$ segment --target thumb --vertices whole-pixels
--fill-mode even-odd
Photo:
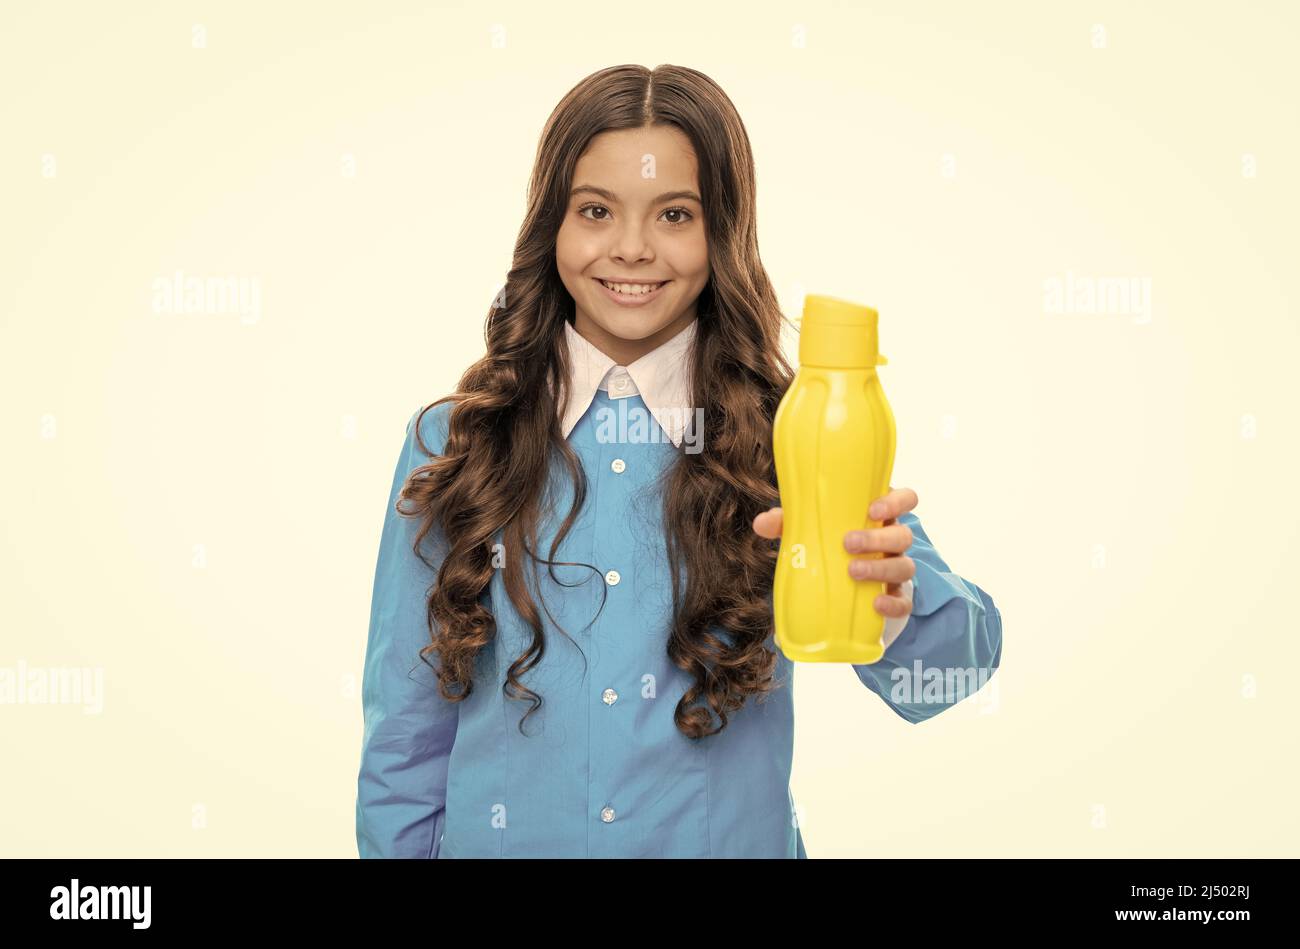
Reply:
[[[768,539],[776,539],[781,536],[783,524],[783,515],[781,507],[775,507],[754,517],[753,526],[754,531],[761,536]]]

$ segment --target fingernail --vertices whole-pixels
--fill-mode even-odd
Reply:
[[[885,511],[884,505],[879,502],[874,502],[869,509],[869,516],[873,519],[881,519]]]

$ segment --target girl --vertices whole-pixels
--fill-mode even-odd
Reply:
[[[793,375],[777,344],[782,316],[757,248],[754,169],[745,127],[725,93],[705,75],[683,67],[626,65],[595,72],[565,96],[543,130],[512,268],[486,319],[486,355],[465,372],[455,392],[413,413],[395,470],[378,558],[363,679],[364,735],[355,816],[361,857],[806,857],[789,789],[793,738],[792,664],[774,645],[771,591],[782,526],[772,452],[772,416]],[[850,531],[844,541],[852,552],[882,551],[884,559],[855,559],[851,575],[889,583],[875,607],[886,617],[886,654],[878,663],[852,667],[861,682],[906,721],[918,724],[953,702],[907,677],[953,668],[985,678],[1001,661],[1001,617],[989,594],[948,570],[913,513],[916,492],[897,488],[871,506],[881,528]]]

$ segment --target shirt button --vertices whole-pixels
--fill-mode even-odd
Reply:
[[[621,577],[617,570],[610,570],[605,575],[606,583],[611,586],[616,585],[620,582]]]
[[[607,823],[612,822],[615,818],[615,810],[611,807],[607,806],[601,810],[601,820]]]
[[[617,701],[618,695],[614,689],[610,688],[606,688],[602,694],[603,701],[608,705],[612,705]]]
[[[626,389],[628,381],[626,377],[620,376],[614,380],[615,388],[621,391]]]
[[[624,472],[626,468],[626,464],[624,460],[620,458],[616,458],[611,463],[611,468],[614,473],[620,473]]]

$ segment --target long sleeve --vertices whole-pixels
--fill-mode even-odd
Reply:
[[[905,720],[915,724],[927,720],[984,685],[1001,663],[1002,624],[999,610],[990,595],[976,585],[951,572],[914,514],[906,513],[898,519],[913,531],[913,543],[906,553],[916,564],[912,595],[913,607],[907,623],[876,663],[852,666],[862,682]]]
[[[359,857],[436,858],[442,834],[449,758],[457,730],[459,705],[445,700],[438,691],[434,672],[418,653],[430,639],[426,616],[426,596],[437,575],[417,557],[412,547],[419,525],[415,518],[401,516],[395,508],[400,490],[410,470],[430,460],[420,449],[416,436],[417,411],[408,423],[406,439],[397,462],[382,531],[374,581],[362,687],[364,726],[356,805],[356,832]],[[422,423],[425,445],[436,454],[445,445],[445,413],[440,405],[426,412]],[[432,528],[421,546],[435,568],[446,554],[445,538]]]

